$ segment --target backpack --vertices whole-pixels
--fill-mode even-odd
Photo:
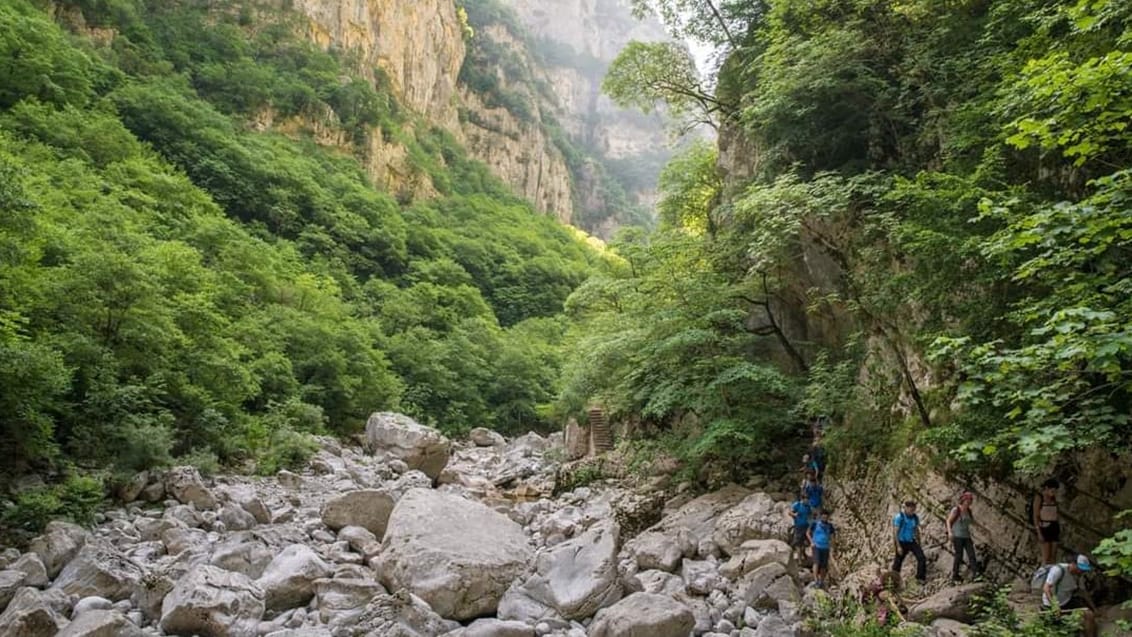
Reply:
[[[1030,587],[1031,591],[1039,594],[1043,592],[1047,577],[1050,571],[1053,566],[1058,566],[1063,569],[1063,574],[1068,565],[1064,564],[1044,564],[1036,569],[1031,578],[1030,583]],[[1062,576],[1054,586],[1054,596],[1056,597],[1057,592],[1064,578]]]

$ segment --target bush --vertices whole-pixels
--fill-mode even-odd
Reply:
[[[61,518],[68,519],[76,523],[86,525],[93,523],[95,514],[105,495],[104,481],[99,477],[88,475],[70,474],[62,483],[37,487],[23,491],[16,496],[14,505],[0,515],[0,526],[33,533],[39,532],[51,520]]]

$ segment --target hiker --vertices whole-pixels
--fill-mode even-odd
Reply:
[[[1057,547],[1060,540],[1060,527],[1057,494],[1060,484],[1057,479],[1051,477],[1042,483],[1040,493],[1034,495],[1031,507],[1032,522],[1036,531],[1041,549],[1042,564],[1052,564],[1057,557]]]
[[[830,520],[831,512],[827,510],[815,508],[815,514],[820,518],[812,523],[807,534],[813,553],[813,564],[814,586],[818,588],[824,588],[832,552],[832,542],[837,530]]]
[[[904,560],[910,551],[915,557],[917,562],[916,573],[916,580],[922,585],[926,583],[926,559],[920,544],[920,520],[916,513],[917,505],[915,501],[910,500],[903,502],[903,509],[893,517],[894,530],[893,534],[895,553],[892,570],[899,574]]]
[[[819,483],[822,481],[826,466],[825,449],[821,442],[821,434],[815,435],[813,443],[807,456],[809,457],[809,465],[815,472],[816,478]]]
[[[804,493],[799,493],[799,497],[791,506],[790,514],[793,519],[793,525],[790,544],[793,549],[792,554],[796,552],[800,563],[804,560],[808,543],[808,530],[811,522],[810,518],[812,511]]]
[[[1062,617],[1067,611],[1081,611],[1083,629],[1085,637],[1096,637],[1097,629],[1095,613],[1096,609],[1088,592],[1079,580],[1085,574],[1093,569],[1086,555],[1078,555],[1073,562],[1041,566],[1035,574],[1035,579],[1040,579],[1044,573],[1044,582],[1042,586],[1042,611],[1051,611]]]
[[[862,603],[875,605],[876,619],[878,625],[883,626],[888,625],[891,619],[895,619],[894,624],[898,624],[905,621],[903,614],[906,610],[900,597],[901,579],[899,573],[878,566],[876,578],[862,591]]]
[[[822,486],[817,480],[815,471],[809,470],[803,483],[802,488],[802,492],[805,496],[809,505],[813,511],[817,511],[822,508],[824,491]]]
[[[975,496],[969,491],[964,491],[959,498],[958,505],[949,512],[947,519],[948,535],[953,549],[954,557],[952,571],[952,580],[955,584],[961,581],[960,572],[965,557],[973,578],[977,578],[981,574],[975,551],[974,544],[971,534],[971,527],[974,522],[974,518],[971,507]]]

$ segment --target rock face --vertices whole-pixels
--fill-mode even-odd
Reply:
[[[604,609],[597,614],[589,632],[589,637],[687,637],[696,624],[691,610],[685,605],[668,596],[644,592],[632,594],[611,607]]]
[[[181,579],[164,599],[160,626],[166,633],[191,635],[196,634],[206,637],[239,637],[256,635],[260,619],[265,611],[264,596],[262,589],[245,576],[211,566],[198,566]]]
[[[388,458],[401,460],[407,464],[410,469],[418,469],[435,481],[448,462],[450,451],[450,442],[437,430],[422,425],[405,415],[388,412],[379,412],[370,416],[366,428],[366,448],[375,454],[379,453]]]
[[[381,566],[383,582],[391,589],[405,588],[423,599],[442,617],[463,620],[493,613],[502,595],[530,560],[532,551],[521,528],[509,519],[479,503],[453,495],[415,488],[402,497],[391,515],[384,539]]]
[[[331,529],[337,531],[349,526],[360,527],[380,538],[384,533],[394,506],[394,498],[388,491],[368,489],[349,492],[328,500],[321,509],[321,516],[324,524]]]

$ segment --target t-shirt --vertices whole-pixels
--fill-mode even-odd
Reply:
[[[894,516],[893,525],[899,529],[898,534],[898,541],[903,542],[910,543],[915,541],[915,530],[920,522],[917,514],[907,515],[903,512],[899,512]]]
[[[815,522],[811,525],[811,533],[814,547],[821,549],[829,549],[831,545],[831,538],[836,533],[836,529],[832,523],[819,520]]]
[[[792,511],[796,514],[794,520],[794,526],[802,528],[809,526],[809,518],[811,511],[810,506],[805,502],[798,500],[792,504]]]
[[[957,506],[952,512],[956,514],[956,518],[952,528],[952,533],[955,538],[971,538],[970,528],[973,521],[973,517],[969,511],[964,513]]]
[[[1052,586],[1059,606],[1068,604],[1077,588],[1077,580],[1069,570],[1066,564],[1056,564],[1051,566],[1046,578],[1046,583]],[[1051,606],[1052,604],[1043,588],[1042,601],[1043,606]]]
[[[821,507],[823,496],[823,488],[820,484],[814,483],[808,483],[804,488],[804,493],[811,508],[816,508]]]

